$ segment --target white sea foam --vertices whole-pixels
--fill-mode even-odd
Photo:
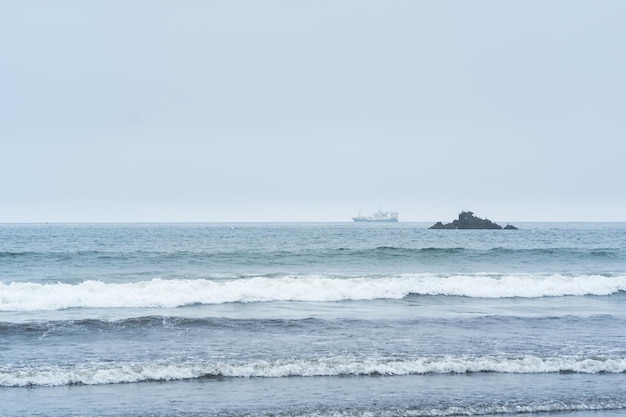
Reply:
[[[571,402],[555,401],[539,401],[526,404],[511,402],[503,404],[487,404],[483,403],[442,407],[427,406],[423,407],[411,407],[407,409],[399,407],[368,412],[361,410],[347,409],[327,411],[316,411],[308,413],[280,413],[284,417],[361,417],[365,416],[374,417],[440,417],[455,416],[504,415],[511,414],[515,415],[524,414],[553,413],[586,411],[597,412],[605,410],[621,410],[626,408],[626,402],[620,399],[598,399],[596,400],[579,400]],[[606,415],[602,413],[597,415]]]
[[[457,275],[408,274],[399,276],[342,278],[323,276],[304,276],[258,277],[228,280],[188,279],[167,280],[157,279],[132,283],[108,283],[92,280],[76,284],[59,283],[47,284],[17,282],[0,284],[0,311],[22,311],[55,310],[73,308],[176,307],[194,304],[210,304],[282,301],[304,301],[327,302],[347,300],[400,299],[410,294],[425,295],[443,295],[485,298],[574,296],[590,295],[605,296],[626,290],[626,276],[582,275],[578,276],[517,274],[509,275],[491,275],[487,274]]]
[[[626,358],[586,358],[566,357],[544,358],[527,356],[519,358],[493,357],[481,357],[475,358],[455,357],[401,359],[364,359],[340,357],[324,358],[313,360],[283,360],[267,361],[263,360],[222,362],[202,361],[175,363],[133,363],[113,365],[109,363],[91,363],[68,367],[52,366],[40,368],[31,367],[16,369],[0,368],[0,386],[54,386],[76,384],[94,385],[154,381],[193,379],[206,377],[261,378],[332,376],[348,376],[440,374],[451,374],[485,372],[508,373],[599,373],[626,373]]]

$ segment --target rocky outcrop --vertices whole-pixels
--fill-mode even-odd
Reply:
[[[456,227],[453,223],[443,224],[443,223],[439,221],[434,225],[429,228],[432,229],[455,229]]]
[[[431,229],[503,229],[501,226],[487,219],[482,219],[477,217],[470,211],[464,211],[459,214],[459,218],[451,223],[443,224],[442,222],[438,222],[434,225],[429,228]],[[517,229],[515,226],[507,225],[505,229]]]

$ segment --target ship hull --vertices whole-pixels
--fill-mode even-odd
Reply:
[[[373,219],[357,217],[352,217],[353,221],[356,222],[378,223],[391,223],[398,222],[398,218],[378,219]]]

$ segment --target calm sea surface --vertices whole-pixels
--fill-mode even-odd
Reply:
[[[626,415],[626,223],[519,223],[520,230],[428,230],[429,224],[269,223],[255,224],[0,224],[0,416],[450,416],[541,413],[548,416],[601,417]]]

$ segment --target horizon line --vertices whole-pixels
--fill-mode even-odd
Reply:
[[[348,220],[340,220],[336,221],[330,220],[322,220],[318,221],[314,220],[275,221],[269,220],[214,220],[216,221],[171,220],[137,221],[127,220],[120,220],[116,221],[5,221],[0,221],[0,225],[23,224],[41,225],[44,224],[209,224],[232,223],[254,223],[259,224],[263,223],[270,224],[290,224],[299,223],[303,224],[326,223],[336,223],[361,224],[361,223]],[[511,220],[505,222],[511,224],[512,222],[521,223],[626,223],[626,220]],[[391,225],[403,223],[435,223],[441,220],[406,220],[395,222],[383,222],[379,223],[373,222],[366,222],[363,224],[389,224]],[[491,220],[497,223],[505,223],[504,221],[498,220]]]

